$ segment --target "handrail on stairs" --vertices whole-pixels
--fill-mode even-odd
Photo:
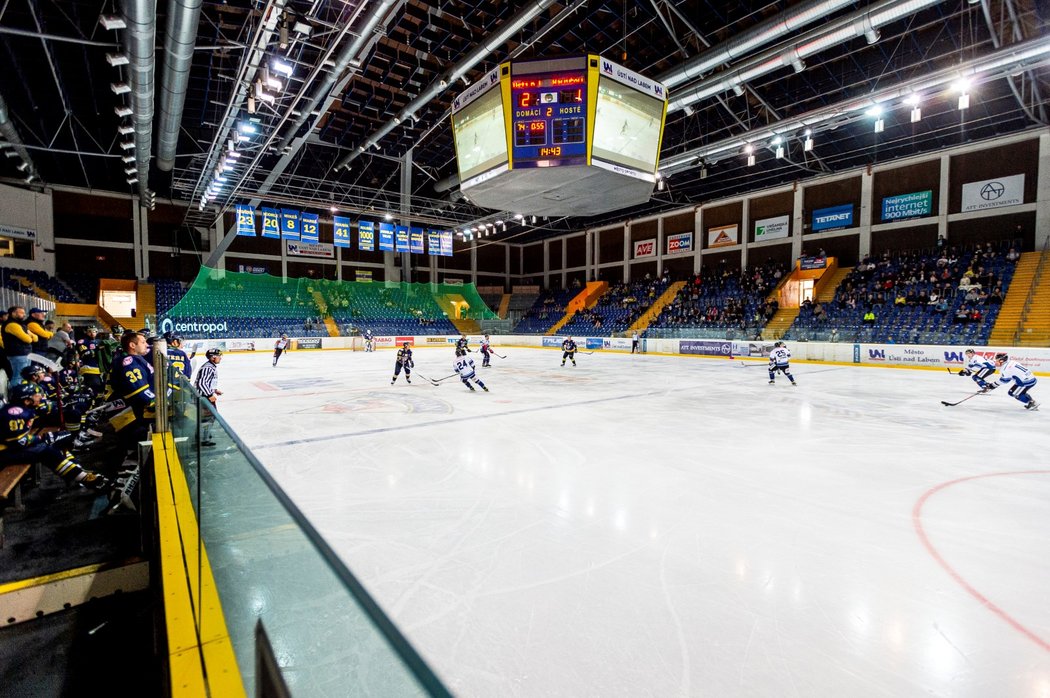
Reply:
[[[1031,309],[1035,294],[1038,288],[1041,277],[1046,267],[1048,259],[1050,259],[1050,236],[1044,240],[1043,248],[1040,255],[1040,259],[1033,276],[1028,294],[1024,303],[1020,320],[1013,337],[1013,345],[1015,346],[1019,343],[1022,330],[1026,323]]]

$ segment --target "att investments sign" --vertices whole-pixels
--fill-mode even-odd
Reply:
[[[962,188],[962,201],[961,212],[984,210],[993,208],[1017,205],[1024,203],[1024,174],[1010,176],[964,184]]]

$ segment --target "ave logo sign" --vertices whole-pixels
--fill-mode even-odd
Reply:
[[[655,249],[656,239],[648,239],[646,240],[636,241],[634,249],[634,259],[655,256]]]

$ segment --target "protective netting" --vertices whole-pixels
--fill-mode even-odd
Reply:
[[[304,278],[286,280],[265,274],[227,272],[221,277],[204,266],[186,293],[166,314],[166,318],[179,325],[176,329],[188,337],[196,332],[192,327],[225,323],[226,336],[269,336],[281,332],[303,336],[324,336],[328,334],[324,321],[331,317],[342,334],[369,329],[378,334],[450,334],[458,331],[449,320],[461,306],[461,317],[480,321],[498,317],[481,299],[474,284],[442,284],[344,281]]]

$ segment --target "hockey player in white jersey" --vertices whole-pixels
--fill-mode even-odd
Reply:
[[[470,383],[471,379],[487,393],[488,389],[485,385],[476,375],[476,368],[472,359],[467,355],[467,351],[462,348],[456,348],[456,359],[454,363],[454,370],[459,374],[461,381],[472,391],[476,390]]]
[[[1008,394],[1024,404],[1025,409],[1034,411],[1038,409],[1038,403],[1027,393],[1036,385],[1037,380],[1030,370],[1016,361],[1010,360],[1007,353],[996,353],[994,362],[1000,373],[998,382],[990,385],[989,389],[993,389],[1002,385],[1010,385]]]
[[[281,354],[289,349],[291,341],[286,334],[282,334],[281,336],[275,343],[272,366],[276,366],[281,355]]]
[[[970,376],[977,385],[981,388],[981,392],[987,392],[990,388],[986,379],[990,377],[996,370],[995,364],[990,360],[977,354],[973,348],[967,348],[964,353],[967,359],[967,363],[965,367],[957,373],[961,376]]]
[[[770,385],[774,384],[776,372],[782,372],[790,381],[793,386],[797,386],[789,367],[790,352],[786,347],[783,342],[777,341],[774,345],[774,349],[770,351],[768,371]]]

